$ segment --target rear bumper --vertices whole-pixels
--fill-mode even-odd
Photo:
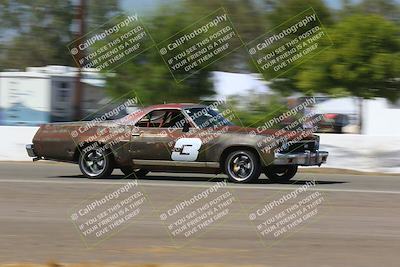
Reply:
[[[26,145],[26,150],[29,157],[32,157],[36,158],[37,156],[34,150],[33,145],[34,144],[30,144]]]
[[[294,165],[309,166],[313,166],[317,165],[319,166],[324,163],[326,163],[327,159],[329,153],[325,151],[320,151],[318,150],[314,152],[309,151],[298,153],[276,153],[275,156],[273,165]]]

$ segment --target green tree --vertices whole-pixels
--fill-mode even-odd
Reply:
[[[208,96],[214,94],[211,71],[249,72],[249,57],[245,47],[239,49],[198,72],[189,78],[179,83],[176,82],[155,47],[153,47],[115,70],[115,76],[108,78],[108,87],[111,94],[115,97],[127,94],[137,94],[144,104],[168,102],[197,102],[204,96]],[[262,34],[264,30],[264,19],[258,5],[250,0],[223,0],[219,1],[211,0],[199,1],[187,0],[178,5],[162,6],[144,21],[156,43],[163,41],[192,24],[199,19],[209,15],[221,7],[225,9],[243,41],[250,41]],[[241,39],[236,39],[235,47],[242,45]],[[143,46],[150,47],[154,44],[150,41]]]
[[[350,95],[362,98],[360,99],[379,97],[383,97],[393,101],[399,98],[400,94],[399,87],[400,89],[400,30],[398,26],[380,16],[374,15],[355,15],[347,18],[333,27],[329,32],[334,44],[334,48],[327,51],[321,56],[305,65],[297,75],[296,83],[297,87],[304,91],[320,92],[333,95]]]
[[[323,25],[324,26],[331,26],[334,22],[333,16],[331,11],[322,0],[306,0],[308,1],[300,0],[265,0],[266,12],[265,14],[267,23],[269,30],[277,26],[294,17],[309,8],[312,7]],[[290,70],[278,78],[273,80],[270,86],[273,90],[278,92],[285,96],[288,96],[299,90],[296,84],[295,78],[300,70],[299,66]]]
[[[0,36],[2,36],[2,48],[0,54],[0,69],[11,68],[24,68],[28,66],[41,66],[50,64],[69,65],[74,66],[73,60],[67,49],[66,45],[75,38],[74,27],[75,10],[74,5],[78,1],[68,0],[39,0],[35,1],[17,0],[0,0]],[[97,1],[92,0],[88,0],[85,19],[89,30],[99,26],[119,11],[117,0],[104,0],[100,6]]]
[[[325,25],[329,25],[333,23],[333,17],[331,11],[322,0],[267,0],[265,1],[267,10],[265,14],[267,21],[269,22],[267,26],[270,27],[277,26],[282,23],[297,15],[307,9],[311,7],[313,8],[321,21]]]
[[[154,43],[158,43],[167,39],[193,23],[196,18],[201,18],[198,13],[183,6],[163,6],[144,22],[154,39],[154,42],[150,39],[141,46],[149,48],[136,57],[128,61],[113,71],[115,75],[111,76],[107,78],[107,88],[113,97],[118,97],[123,96],[128,97],[137,95],[143,104],[150,104],[168,102],[196,102],[203,96],[212,95],[214,92],[211,77],[212,66],[202,69],[193,75],[179,83],[176,82]],[[174,72],[175,77],[179,80],[184,78],[184,76]]]
[[[353,10],[355,12],[356,12],[364,14],[372,14],[379,15],[398,24],[400,23],[400,5],[393,0],[364,0],[359,3],[360,4],[355,4]]]
[[[288,110],[287,105],[281,97],[277,96],[262,95],[258,94],[254,95],[250,93],[251,94],[246,95],[246,101],[245,106],[243,106],[244,102],[242,98],[244,96],[238,96],[240,97],[233,96],[228,99],[228,107],[234,111],[235,115],[233,121],[237,125],[245,127],[257,127],[270,120],[281,115]],[[275,128],[281,128],[284,126],[277,124],[272,127]]]
[[[200,1],[196,0],[187,0],[183,2],[186,9],[191,11],[195,16],[200,17],[205,16],[220,8],[224,8],[233,24],[239,35],[232,44],[237,47],[240,46],[244,46],[242,48],[237,50],[233,53],[215,63],[213,67],[216,70],[231,72],[250,72],[249,64],[250,60],[248,53],[243,44],[253,40],[265,32],[265,25],[266,21],[262,10],[257,2],[252,0],[221,0],[217,1],[213,0],[204,0]]]
[[[388,20],[393,22],[399,25],[400,23],[400,6],[397,0],[363,0],[359,2],[355,2],[350,0],[341,0],[341,9],[337,11],[337,19],[342,20],[350,16],[357,15],[355,14],[362,15],[378,15],[383,17]]]

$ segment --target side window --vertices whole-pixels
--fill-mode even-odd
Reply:
[[[177,128],[182,128],[184,124],[185,120],[185,118],[181,111],[177,110],[157,110],[150,112],[143,117],[136,125],[136,126],[141,127],[153,127],[166,128],[170,127]]]
[[[181,111],[177,110],[172,110],[174,111],[170,111],[162,127],[167,128],[183,128],[183,126],[186,120],[184,115],[183,115]]]
[[[167,111],[163,110],[156,110],[147,114],[138,122],[136,126],[141,127],[160,127],[160,126]]]

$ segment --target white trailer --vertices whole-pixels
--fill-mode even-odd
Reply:
[[[50,122],[69,121],[73,120],[74,111],[72,107],[74,99],[77,70],[76,68],[65,66],[47,66],[45,67],[31,67],[27,68],[26,72],[6,72],[0,73],[0,125],[37,125]],[[106,98],[104,90],[105,82],[104,78],[95,70],[87,69],[82,72],[83,92],[81,106],[84,117],[94,112],[101,106],[99,103]]]
[[[43,123],[49,122],[51,109],[51,78],[47,75],[38,73],[20,72],[4,72],[0,74],[0,124],[5,125],[37,125]]]

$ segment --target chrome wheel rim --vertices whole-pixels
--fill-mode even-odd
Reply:
[[[232,156],[229,162],[229,167],[228,169],[229,173],[235,180],[239,181],[243,181],[249,178],[251,175],[253,171],[254,165],[252,160],[248,154],[242,152]]]
[[[96,176],[100,174],[105,170],[106,166],[106,160],[105,156],[104,151],[95,150],[91,150],[87,152],[83,155],[82,162],[82,166],[85,172],[90,176]]]

